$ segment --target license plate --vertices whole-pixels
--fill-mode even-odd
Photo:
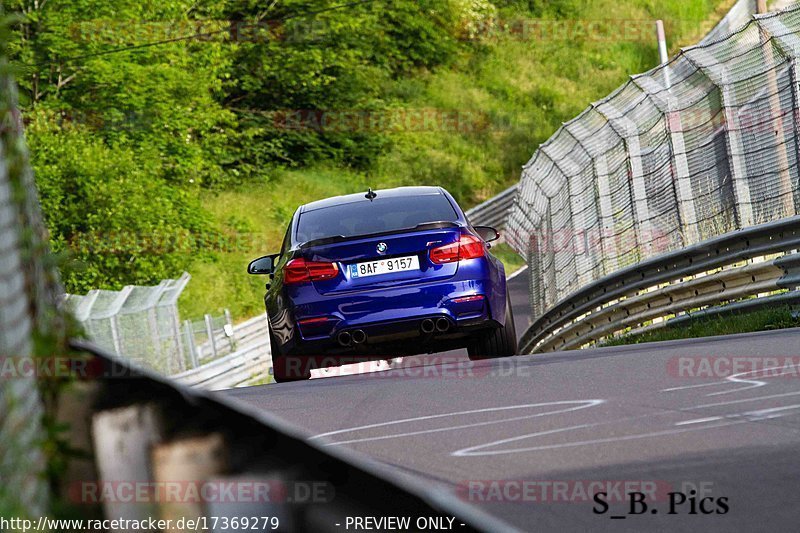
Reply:
[[[349,265],[351,278],[358,278],[406,271],[419,270],[419,261],[418,256],[403,257],[371,261],[354,264]]]

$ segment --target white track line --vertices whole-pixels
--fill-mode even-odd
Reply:
[[[690,389],[703,387],[725,385],[729,383],[722,381],[707,383],[668,388],[660,390],[659,392],[671,392]]]
[[[770,367],[762,369],[754,370],[747,372],[738,373],[728,377],[726,381],[738,383],[749,383],[753,385],[746,387],[741,387],[736,389],[708,394],[707,396],[713,396],[731,393],[744,390],[760,387],[766,385],[766,382],[753,379],[749,380],[745,379],[737,379],[741,376],[778,369],[786,369],[787,365],[782,365],[780,366]],[[782,373],[771,376],[764,376],[764,378],[778,377],[784,374]],[[792,364],[787,366],[790,367],[796,367],[796,364]]]
[[[507,281],[509,281],[513,279],[522,273],[527,270],[528,266],[526,265],[507,276]]]
[[[660,390],[660,392],[671,392],[696,388],[712,386],[716,386],[734,383],[747,383],[751,385],[734,389],[712,393],[710,393],[706,396],[713,396],[733,393],[744,390],[761,387],[767,384],[766,382],[754,379],[739,379],[742,377],[750,374],[761,373],[771,370],[792,368],[793,367],[798,367],[798,364],[783,365],[747,371],[731,375],[727,377],[722,381],[668,388]],[[785,372],[768,376],[764,376],[764,378],[770,378],[783,376]]]
[[[800,408],[800,404],[793,405],[776,407],[764,409],[749,411],[742,413],[730,414],[722,416],[717,416],[690,420],[676,423],[675,426],[680,426],[719,420],[725,419],[746,418],[750,421],[754,421],[788,416],[787,414],[782,414],[775,416],[772,414]]]
[[[690,420],[680,422],[673,424],[676,426],[688,425],[706,422],[714,421],[723,419],[725,417],[719,416],[709,417]]]
[[[590,445],[648,438],[716,428],[749,422],[748,420],[727,420],[717,424],[679,429],[673,429],[644,433],[587,440],[521,448],[515,448],[504,450],[478,451],[491,447],[526,439],[566,431],[586,428],[594,425],[591,424],[528,434],[461,449],[451,454],[452,456],[469,457],[518,453],[575,447]]]
[[[737,400],[733,400],[726,402],[722,402],[703,404],[687,408],[687,410],[728,405],[768,399],[791,396],[800,395],[800,391],[795,392],[784,393],[751,398],[741,399]]]
[[[675,423],[675,426],[681,426],[719,421],[719,423],[680,429],[672,429],[636,434],[610,437],[548,445],[489,451],[479,451],[488,448],[521,440],[567,431],[590,428],[601,424],[586,424],[553,430],[538,432],[495,441],[481,445],[465,448],[452,453],[453,456],[476,456],[497,455],[556,449],[640,439],[677,434],[693,431],[712,429],[782,417],[792,415],[783,411],[800,409],[800,404],[794,405],[777,407],[751,411],[722,416],[696,419]]]
[[[606,400],[598,399],[588,400],[562,401],[520,405],[464,411],[434,415],[423,416],[361,426],[337,430],[313,436],[309,440],[317,439],[339,434],[356,432],[362,430],[401,424],[412,422],[464,415],[520,409],[558,405],[580,404],[572,407],[528,415],[481,422],[423,430],[387,435],[369,437],[326,443],[326,445],[337,445],[405,437],[409,436],[484,426],[574,411],[602,404]]]

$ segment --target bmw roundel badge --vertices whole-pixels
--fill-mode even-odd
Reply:
[[[376,248],[378,253],[382,253],[381,254],[386,252],[388,248],[387,244],[385,242],[382,242],[378,243]]]

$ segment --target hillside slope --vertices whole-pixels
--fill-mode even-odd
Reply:
[[[537,147],[563,123],[578,114],[589,103],[607,95],[633,73],[644,71],[658,64],[653,22],[658,17],[666,21],[671,51],[698,41],[724,14],[733,2],[689,2],[603,1],[590,2],[552,2],[535,17],[531,10],[513,6],[497,10],[497,19],[507,21],[508,28],[492,30],[462,49],[453,64],[432,72],[422,71],[391,83],[386,92],[396,103],[395,117],[425,111],[441,121],[425,130],[411,122],[406,131],[395,127],[391,132],[391,143],[370,169],[362,172],[320,164],[304,169],[276,171],[275,179],[262,184],[251,184],[228,191],[206,193],[202,203],[231,234],[244,232],[255,237],[247,240],[249,249],[215,254],[210,262],[207,257],[191,266],[193,280],[181,301],[181,312],[195,316],[206,310],[229,306],[237,317],[245,317],[261,310],[262,280],[241,275],[248,259],[276,250],[286,223],[298,204],[329,196],[374,188],[414,184],[437,184],[449,189],[466,209],[518,181],[520,169]],[[521,263],[510,250],[500,249],[504,258],[511,258],[512,267]],[[587,29],[589,21],[600,21],[595,30]]]

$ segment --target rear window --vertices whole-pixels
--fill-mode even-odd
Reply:
[[[449,200],[441,194],[407,197],[379,197],[371,201],[356,202],[322,208],[302,213],[298,219],[297,242],[302,243],[314,240],[341,235],[347,237],[413,228],[419,224],[442,221],[455,222],[458,217]]]

